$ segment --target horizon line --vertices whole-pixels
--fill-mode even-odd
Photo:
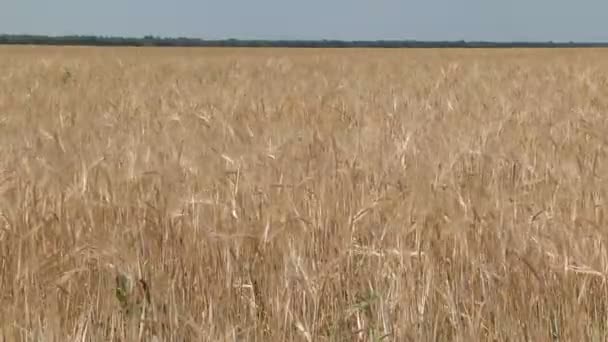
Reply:
[[[142,40],[148,40],[152,39],[161,40],[186,40],[206,42],[229,41],[243,41],[278,42],[282,41],[287,42],[315,42],[360,43],[386,42],[393,43],[475,43],[498,44],[510,44],[514,43],[531,44],[608,44],[608,40],[604,41],[564,40],[484,40],[450,39],[439,40],[441,39],[419,39],[405,38],[351,39],[325,38],[241,38],[235,37],[213,38],[206,38],[187,36],[164,36],[151,34],[141,35],[122,35],[84,34],[63,34],[15,33],[0,33],[0,37],[10,37],[21,36],[56,39],[61,38],[73,38],[77,37],[86,38],[119,39]]]

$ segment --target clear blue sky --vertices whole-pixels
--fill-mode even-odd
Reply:
[[[109,0],[103,1],[77,0],[44,1],[38,0],[0,0],[0,33],[20,33],[57,35],[72,34],[85,34],[127,36],[141,36],[149,34],[164,36],[184,36],[213,39],[221,38],[314,39],[370,39],[473,40],[608,41],[608,0],[513,0],[509,1],[487,0],[314,0],[303,1],[289,0],[198,0],[177,0],[171,1],[149,0]]]

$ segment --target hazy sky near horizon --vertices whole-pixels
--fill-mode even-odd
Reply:
[[[103,1],[81,0],[42,1],[36,0],[0,0],[0,33],[63,35],[68,34],[126,36],[142,36],[150,34],[167,37],[183,36],[212,39],[225,38],[256,39],[325,39],[366,40],[387,39],[529,41],[608,41],[608,1],[600,0],[567,1],[563,0],[522,0],[500,1],[474,0],[428,0],[424,1],[398,0],[310,0],[306,1],[272,0],[249,1],[241,0],[177,0],[171,1],[149,0],[109,0]]]

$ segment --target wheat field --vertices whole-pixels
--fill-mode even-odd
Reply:
[[[0,334],[3,341],[603,341],[608,340],[607,231],[605,215],[608,185],[608,50],[378,50],[85,48],[1,47],[0,54]]]

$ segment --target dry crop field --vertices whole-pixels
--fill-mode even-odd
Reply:
[[[608,337],[607,238],[608,50],[345,50],[80,48],[2,47],[0,51],[0,335],[3,341],[587,341],[605,341]]]

